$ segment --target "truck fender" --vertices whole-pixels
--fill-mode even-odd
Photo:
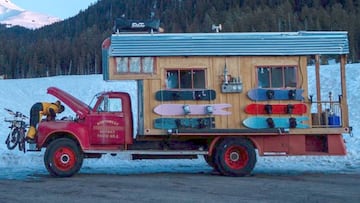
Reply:
[[[76,133],[69,131],[59,131],[51,133],[49,136],[47,136],[46,140],[42,140],[44,141],[40,143],[38,143],[38,145],[43,147],[49,145],[52,141],[56,139],[63,138],[67,137],[73,140],[77,143],[78,143],[81,149],[83,150],[89,147],[89,140],[86,136],[78,137]]]

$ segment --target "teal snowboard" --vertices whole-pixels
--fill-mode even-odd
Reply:
[[[214,128],[215,126],[215,119],[212,117],[204,117],[202,118],[158,118],[154,120],[154,128],[159,129],[175,129],[192,128],[197,129],[210,128]]]
[[[296,100],[300,101],[304,100],[303,96],[302,95],[304,91],[303,89],[270,89],[258,88],[254,88],[256,89],[252,89],[247,93],[249,98],[254,101],[259,101],[278,100]]]
[[[267,117],[250,117],[246,119],[243,121],[243,125],[249,128],[255,129],[276,128],[308,128],[310,127],[306,124],[301,123],[308,120],[308,117],[302,116],[300,117],[273,117],[275,118]]]

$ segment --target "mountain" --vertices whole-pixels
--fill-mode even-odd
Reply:
[[[61,19],[43,14],[35,12],[25,10],[19,7],[13,3],[9,0],[0,0],[0,24],[4,24],[8,27],[12,27],[17,25],[20,26],[31,29],[36,29],[42,27],[46,25],[52,24],[56,22],[61,21]]]

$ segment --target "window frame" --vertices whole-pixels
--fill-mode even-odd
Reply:
[[[110,97],[106,95],[107,96],[102,97],[102,98],[98,105],[96,109],[96,112],[116,113],[123,112],[123,103],[122,98],[114,97]],[[117,109],[115,108],[116,106],[117,108]],[[119,104],[116,104],[117,103]]]
[[[255,67],[256,73],[256,87],[258,88],[277,89],[296,88],[299,86],[298,71],[299,68],[298,65],[258,65]],[[268,81],[269,85],[269,87],[260,87],[259,70],[259,69],[263,68],[268,68],[270,69],[281,68],[281,72],[282,84],[280,87],[273,87],[272,81],[277,78],[274,78],[272,77],[273,71],[269,71]],[[291,86],[287,85],[286,69],[287,68],[292,68],[294,72],[295,85],[293,86]]]
[[[168,68],[164,69],[165,73],[165,85],[166,89],[171,90],[195,90],[199,89],[199,90],[208,88],[207,87],[207,69],[203,67],[192,67],[188,68]],[[191,87],[189,88],[182,88],[181,81],[181,72],[183,71],[187,71],[192,73],[191,76]],[[177,71],[177,85],[175,88],[169,87],[168,82],[168,73],[173,71]],[[202,71],[203,73],[203,77],[204,81],[202,82],[202,86],[204,87],[195,87],[194,76],[194,71]]]
[[[131,57],[115,57],[116,70],[116,74],[133,74],[137,75],[138,74],[151,75],[156,74],[156,57],[151,56],[141,57],[137,56]],[[139,61],[139,72],[134,71],[131,67],[134,62],[132,59],[138,59]],[[143,66],[146,65],[146,60],[151,58],[152,62],[152,71],[149,71],[150,69]],[[119,63],[120,59],[122,61],[124,60],[126,64],[126,70],[127,71],[123,71],[121,70],[125,70],[123,67],[119,68]],[[151,64],[151,63],[147,63],[150,64]]]

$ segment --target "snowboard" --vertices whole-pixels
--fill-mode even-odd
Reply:
[[[247,94],[250,99],[256,101],[278,100],[296,100],[301,101],[305,99],[302,95],[304,91],[303,89],[272,89],[254,88],[256,89],[251,89]]]
[[[156,92],[155,96],[156,100],[161,101],[168,101],[187,100],[213,100],[216,98],[216,94],[215,90],[211,90],[207,89],[208,90],[161,90]]]
[[[250,117],[246,119],[243,121],[243,125],[249,128],[257,129],[274,128],[308,128],[310,127],[306,124],[302,123],[303,121],[307,121],[308,117],[303,116],[301,117],[273,117],[275,118],[267,117]]]
[[[248,114],[299,114],[299,115],[303,114],[307,112],[307,106],[304,104],[250,104],[245,107],[245,112]]]
[[[159,129],[175,129],[192,128],[197,129],[210,128],[214,128],[215,126],[215,119],[212,117],[204,117],[202,118],[158,118],[154,120],[154,128]]]
[[[182,115],[229,115],[232,113],[224,110],[224,108],[228,108],[232,106],[231,104],[161,104],[154,108],[154,112],[157,114],[166,116],[167,115],[173,116]]]

